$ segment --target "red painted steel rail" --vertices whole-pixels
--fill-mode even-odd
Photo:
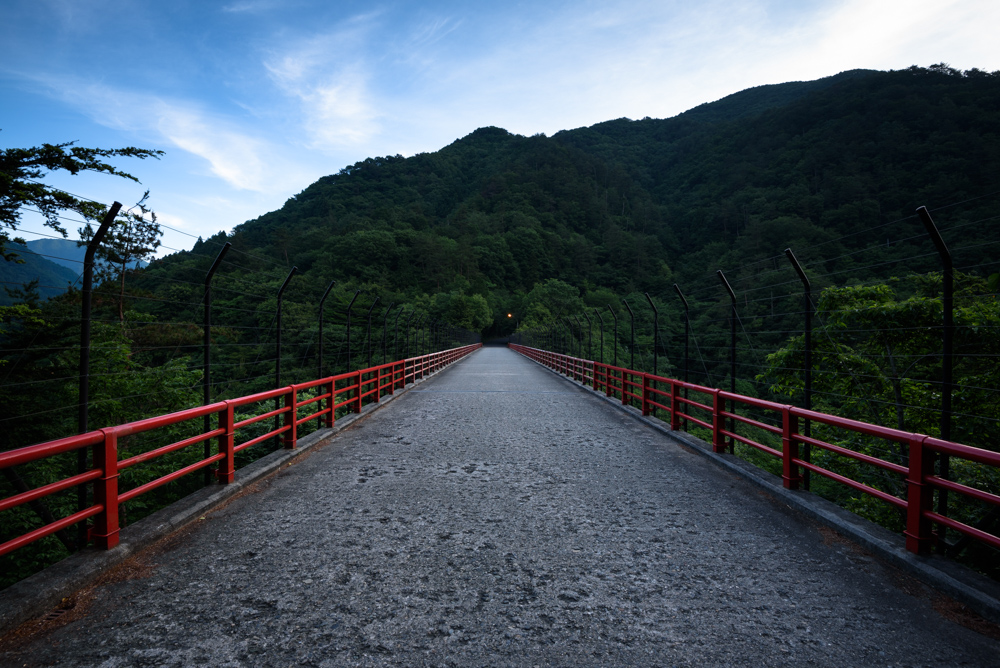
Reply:
[[[82,510],[0,544],[0,556],[82,521],[94,518],[88,534],[99,548],[110,549],[119,543],[119,505],[207,466],[217,465],[216,476],[222,484],[234,481],[236,453],[268,439],[280,436],[285,449],[295,449],[298,427],[312,420],[318,420],[323,427],[333,427],[337,409],[347,407],[351,412],[360,413],[365,403],[378,402],[380,398],[462,358],[479,348],[482,344],[473,344],[259,393],[0,453],[0,470],[89,447],[94,448],[93,467],[86,472],[8,497],[0,500],[0,512],[81,485],[94,483],[93,504]],[[119,491],[118,478],[122,470],[215,438],[218,443],[217,453],[127,491]],[[212,414],[219,416],[217,428],[126,459],[118,459],[118,439],[171,426]],[[239,429],[281,416],[280,426],[266,433],[236,444]],[[234,421],[235,409],[259,404],[278,399],[282,406],[271,411],[258,408],[259,413],[238,422]],[[302,397],[306,391],[315,391],[315,396]]]
[[[916,553],[926,553],[935,542],[934,523],[1000,549],[1000,537],[932,511],[933,490],[944,490],[1000,507],[1000,495],[934,476],[934,461],[939,453],[1000,470],[1000,453],[808,410],[745,396],[664,377],[511,343],[509,347],[517,352],[576,380],[607,396],[620,398],[623,404],[639,408],[644,416],[659,408],[669,414],[670,428],[676,430],[690,422],[711,431],[713,451],[725,452],[728,438],[754,448],[781,461],[783,484],[787,489],[798,489],[805,469],[876,498],[898,509],[905,514],[906,549]],[[802,459],[799,449],[803,443],[875,467],[898,477],[906,486],[905,496],[896,496]],[[882,439],[906,449],[908,466],[901,465],[800,433],[800,420],[826,425],[846,432]],[[780,437],[780,450],[726,428],[726,420],[742,423]],[[725,409],[726,401],[768,412],[773,416],[775,424],[768,424]],[[688,398],[692,393],[702,399]]]

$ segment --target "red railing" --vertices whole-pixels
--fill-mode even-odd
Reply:
[[[999,507],[1000,496],[985,490],[943,479],[934,474],[934,462],[939,453],[1000,470],[1000,453],[808,410],[745,396],[664,377],[509,343],[510,348],[535,361],[582,382],[609,397],[619,398],[624,405],[632,405],[648,416],[657,408],[668,413],[670,428],[676,431],[690,422],[711,431],[713,451],[723,453],[732,442],[743,443],[780,461],[784,487],[797,490],[802,480],[802,471],[807,470],[883,501],[904,513],[906,546],[912,552],[925,553],[936,540],[932,525],[940,525],[1000,549],[1000,537],[932,510],[934,490],[944,490]],[[819,465],[800,456],[800,445],[806,445],[872,466],[892,476],[907,487],[904,495],[897,496]],[[800,433],[800,420],[894,443],[906,453],[905,466]],[[727,421],[745,424],[781,439],[780,450],[726,427]],[[773,425],[726,408],[726,403],[752,408],[771,416]],[[689,398],[692,393],[701,400]]]
[[[95,518],[87,536],[100,548],[108,549],[118,544],[120,505],[161,486],[209,466],[217,464],[216,476],[223,485],[234,481],[235,454],[267,439],[280,436],[285,449],[296,448],[298,427],[315,419],[326,428],[335,424],[337,410],[345,406],[355,413],[360,413],[364,404],[374,402],[411,382],[458,360],[479,348],[481,343],[416,357],[177,412],[0,453],[0,470],[91,447],[94,453],[92,469],[0,500],[0,512],[82,485],[94,483],[93,504],[75,513],[0,544],[0,556],[80,522]],[[217,453],[126,491],[119,491],[118,480],[120,471],[206,441],[217,438]],[[219,427],[122,460],[118,459],[118,441],[122,438],[179,424],[214,414],[218,416]],[[279,424],[274,429],[236,444],[239,429],[277,417]],[[236,409],[261,403],[275,399],[281,405],[236,422],[234,418]],[[311,390],[315,395],[299,398]]]

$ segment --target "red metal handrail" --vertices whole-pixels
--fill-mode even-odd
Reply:
[[[235,453],[268,439],[281,436],[285,449],[296,448],[298,426],[316,419],[323,427],[334,427],[337,409],[348,407],[355,413],[360,413],[367,397],[372,403],[413,381],[430,372],[444,367],[480,348],[479,343],[328,377],[90,432],[0,453],[0,470],[88,447],[94,447],[94,465],[90,470],[0,500],[0,512],[85,484],[94,483],[94,503],[90,507],[0,544],[0,556],[89,518],[95,518],[88,535],[99,548],[108,549],[117,545],[120,526],[118,513],[119,505],[207,466],[219,464],[216,476],[222,484],[232,483],[235,473]],[[118,491],[119,471],[211,439],[218,439],[218,452],[127,491]],[[118,442],[120,438],[175,425],[211,414],[218,414],[218,427],[126,459],[118,460]],[[281,416],[281,426],[239,444],[234,443],[238,429]],[[284,403],[280,408],[262,411],[236,423],[233,410],[275,399]],[[300,417],[299,409],[319,404],[319,409]],[[300,399],[301,394],[314,390],[317,394]]]
[[[636,405],[645,416],[658,409],[668,413],[671,430],[680,430],[682,422],[691,422],[711,431],[713,452],[725,452],[728,439],[745,444],[781,461],[783,485],[797,490],[802,480],[802,471],[807,470],[867,494],[905,512],[906,516],[906,548],[912,552],[926,553],[935,540],[932,524],[944,526],[1000,549],[1000,537],[932,511],[933,490],[945,490],[1000,507],[1000,495],[934,476],[934,462],[938,453],[1000,469],[1000,453],[970,446],[781,404],[620,367],[590,361],[511,343],[509,347],[522,355],[573,378],[579,377],[595,391],[619,398],[623,405]],[[906,498],[901,498],[803,459],[798,454],[802,443],[881,469],[906,485]],[[908,449],[907,465],[900,465],[798,432],[800,419],[900,444]],[[727,419],[782,437],[780,450],[724,427]],[[777,424],[770,424],[724,408],[726,401],[764,411],[773,416]],[[682,395],[683,390],[708,397],[710,401],[703,403]],[[574,372],[588,365],[593,369],[590,377]],[[691,408],[708,415],[707,420],[691,414]]]

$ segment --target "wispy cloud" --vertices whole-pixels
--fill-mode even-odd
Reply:
[[[51,94],[61,98],[100,125],[132,134],[164,147],[173,146],[205,160],[211,173],[233,188],[261,192],[280,192],[296,186],[295,179],[303,174],[284,156],[287,149],[252,131],[242,129],[239,120],[201,109],[199,105],[166,99],[146,93],[115,89],[101,84],[49,79],[44,81]]]
[[[372,15],[353,18],[338,30],[304,39],[296,36],[289,47],[276,49],[264,60],[264,66],[273,82],[287,95],[298,101],[303,127],[307,136],[306,143],[309,147],[322,150],[340,148],[365,142],[379,131],[378,116],[369,88],[369,67],[364,60],[367,49],[366,39],[370,31]]]
[[[268,187],[268,172],[264,158],[267,148],[264,142],[248,135],[225,129],[204,116],[160,101],[154,107],[158,131],[172,144],[207,161],[211,168],[211,172],[235,188],[246,190],[263,191]]]
[[[222,7],[222,12],[233,13],[258,13],[272,10],[288,6],[289,2],[286,0],[239,0]]]

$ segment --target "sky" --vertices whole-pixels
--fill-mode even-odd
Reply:
[[[66,142],[101,148],[138,147],[165,151],[161,160],[117,160],[114,164],[140,178],[141,185],[101,174],[51,175],[45,181],[76,195],[131,206],[149,189],[149,204],[165,227],[161,254],[190,247],[198,236],[207,237],[275,209],[319,178],[371,156],[433,152],[481,127],[498,126],[520,135],[551,134],[616,118],[665,118],[753,86],[815,79],[858,68],[885,70],[945,63],[957,69],[1000,70],[995,28],[1000,24],[1000,2],[989,0],[706,0],[696,3],[667,0],[536,1],[532,2],[244,0],[3,0],[0,25],[0,149]],[[45,232],[39,215],[24,214],[21,235],[30,240]],[[72,239],[78,224],[68,221]]]

